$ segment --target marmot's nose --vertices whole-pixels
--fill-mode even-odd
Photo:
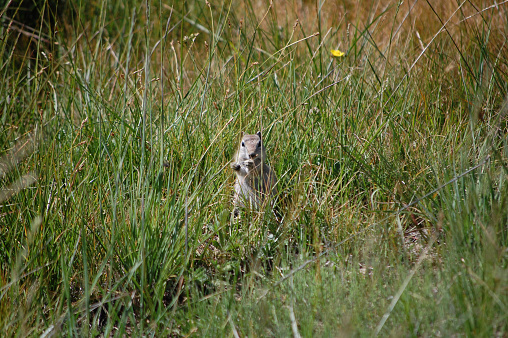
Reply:
[[[257,153],[251,153],[250,155],[249,153],[249,157],[252,159],[256,158],[258,155]]]

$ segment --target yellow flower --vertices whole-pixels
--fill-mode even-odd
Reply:
[[[332,56],[337,57],[341,57],[345,55],[345,53],[339,50],[333,50],[332,48],[331,52]]]

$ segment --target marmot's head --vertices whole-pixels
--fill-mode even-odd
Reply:
[[[255,134],[245,134],[243,135],[238,154],[238,160],[240,161],[253,160],[256,165],[257,165],[263,162],[266,156],[262,141],[261,132],[259,131]]]

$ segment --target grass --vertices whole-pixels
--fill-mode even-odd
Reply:
[[[508,193],[506,4],[378,1],[368,8],[360,2],[294,2],[238,1],[212,3],[145,1],[61,3],[45,0],[33,9],[26,2],[10,2],[1,8],[0,145],[0,326],[5,336],[101,335],[248,336],[452,336],[506,336],[508,309]],[[284,219],[279,225],[269,210],[246,211],[238,222],[231,221],[233,173],[229,168],[242,131],[253,132],[262,129],[270,164],[277,174]],[[332,57],[330,48],[346,52],[344,57]]]

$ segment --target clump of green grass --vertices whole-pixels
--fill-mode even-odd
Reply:
[[[175,335],[373,335],[506,335],[507,181],[506,51],[502,21],[506,6],[483,7],[462,3],[438,6],[430,2],[409,6],[381,1],[370,9],[358,3],[293,5],[255,1],[214,4],[187,2],[170,6],[158,1],[111,3],[96,1],[73,4],[66,17],[42,17],[39,27],[20,26],[14,19],[2,18],[0,103],[2,108],[0,198],[0,324],[5,335],[110,335],[168,334]],[[231,219],[232,172],[228,169],[241,131],[262,130],[271,165],[277,173],[284,220],[279,224],[268,210],[246,212],[238,222]],[[421,24],[426,20],[441,23],[435,31]],[[340,48],[346,55],[334,59],[329,50]],[[343,14],[334,19],[333,9]]]

